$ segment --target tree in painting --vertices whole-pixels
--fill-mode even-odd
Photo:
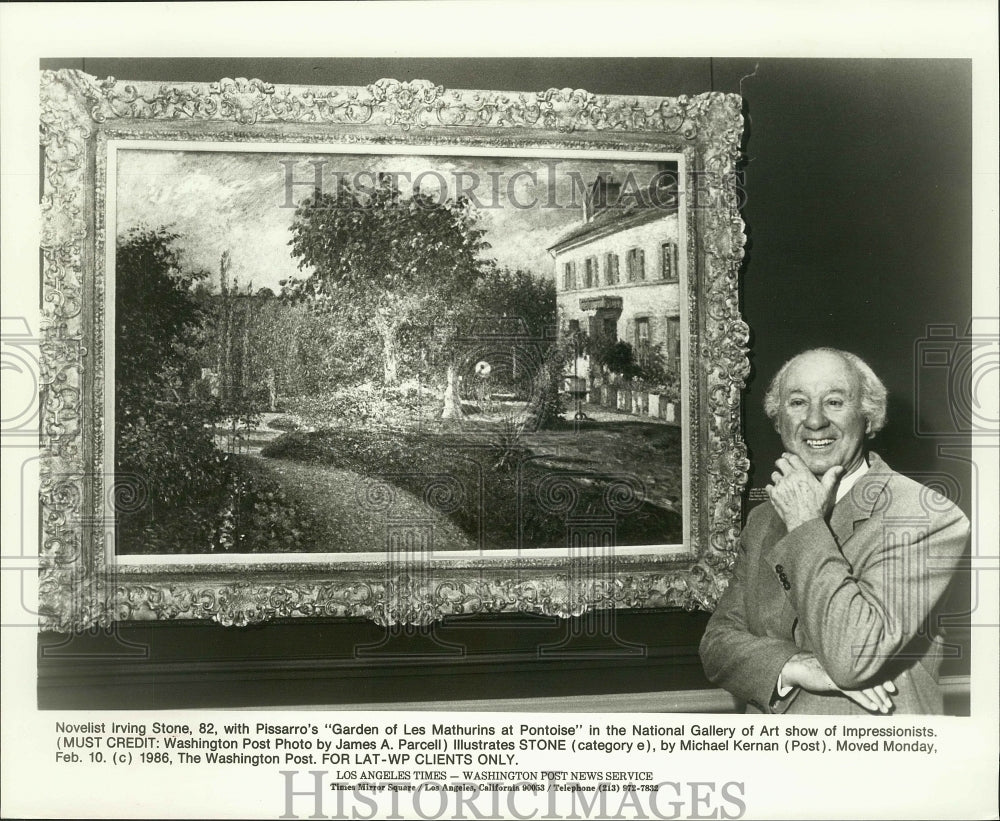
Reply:
[[[177,236],[164,229],[137,228],[118,240],[116,262],[116,387],[117,471],[140,478],[147,489],[152,514],[160,507],[167,507],[219,483],[223,459],[203,425],[214,417],[210,407],[190,401],[189,390],[199,373],[196,355],[202,331],[203,314],[193,287],[206,275],[182,271],[174,245]]]
[[[409,323],[441,321],[453,304],[466,299],[483,272],[481,254],[488,246],[470,203],[463,198],[445,201],[416,189],[410,196],[403,196],[389,175],[380,175],[372,188],[354,187],[342,180],[333,195],[317,191],[298,206],[292,226],[291,253],[302,269],[312,269],[308,276],[284,281],[284,296],[333,303],[333,311],[356,328],[372,328],[380,344],[382,379],[387,386],[398,383],[401,353],[400,334]]]

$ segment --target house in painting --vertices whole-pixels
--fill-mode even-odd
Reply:
[[[656,350],[667,369],[678,374],[680,367],[681,318],[680,247],[676,174],[659,174],[651,187],[626,186],[605,175],[597,177],[586,191],[580,222],[564,232],[548,249],[554,259],[560,335],[581,331],[592,340],[629,342],[639,360],[646,351]],[[582,360],[577,369],[582,376],[588,371]]]

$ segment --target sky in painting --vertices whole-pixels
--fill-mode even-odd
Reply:
[[[120,237],[134,226],[165,227],[179,235],[177,245],[185,268],[217,273],[222,252],[230,251],[233,275],[245,284],[278,290],[280,279],[307,274],[290,255],[288,243],[294,207],[287,207],[289,169],[295,186],[290,190],[293,204],[310,193],[319,163],[324,190],[333,191],[338,173],[370,185],[371,173],[396,173],[404,196],[418,179],[424,191],[453,198],[461,191],[471,194],[491,248],[487,253],[502,265],[525,269],[541,276],[553,276],[553,263],[547,249],[564,231],[583,220],[581,184],[589,184],[600,173],[647,186],[657,171],[654,163],[625,163],[602,160],[384,155],[253,153],[124,149],[118,152],[116,190],[116,229]]]

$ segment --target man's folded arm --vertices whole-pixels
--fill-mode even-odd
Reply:
[[[769,549],[764,559],[773,566],[781,565],[790,582],[787,593],[799,618],[799,627],[826,672],[838,687],[856,689],[873,680],[887,662],[898,656],[921,629],[946,588],[964,550],[969,530],[967,518],[956,508],[931,518],[869,520],[874,531],[864,537],[880,540],[861,567],[853,569],[842,554],[827,524],[819,518],[801,525]]]

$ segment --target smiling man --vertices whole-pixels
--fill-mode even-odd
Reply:
[[[969,540],[969,522],[959,509],[939,494],[895,472],[865,445],[886,423],[886,388],[866,363],[853,354],[823,347],[802,353],[785,364],[772,381],[765,398],[765,411],[775,424],[785,449],[766,489],[769,501],[752,510],[742,533],[733,577],[711,618],[700,646],[707,677],[748,703],[748,712],[783,712],[809,714],[874,713],[941,713],[943,704],[937,679],[944,648],[935,612]]]

